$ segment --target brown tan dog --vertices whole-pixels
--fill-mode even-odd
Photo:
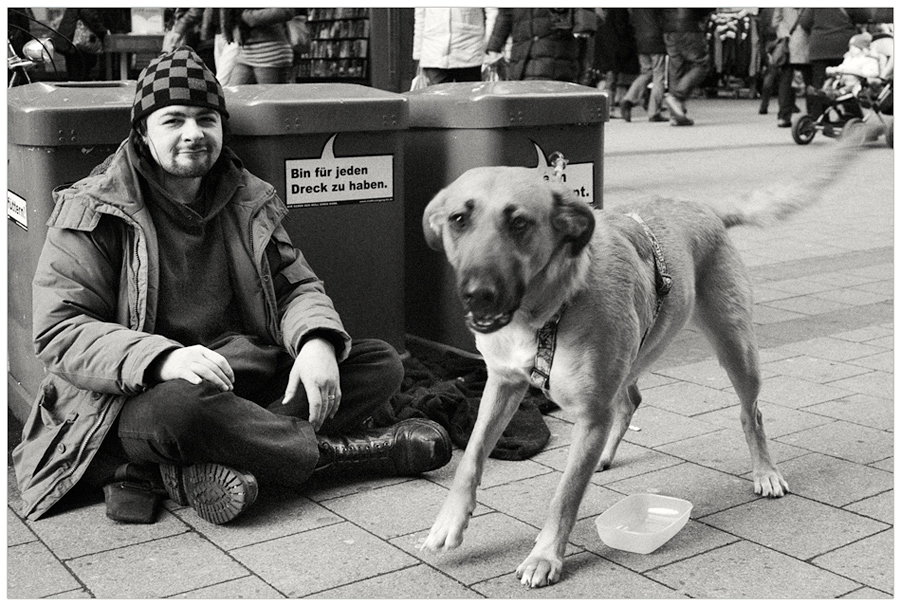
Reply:
[[[766,497],[782,497],[789,488],[770,456],[757,400],[761,385],[757,345],[752,324],[752,292],[747,272],[727,234],[728,227],[747,224],[765,225],[810,204],[820,193],[806,185],[783,191],[781,196],[761,194],[724,211],[685,201],[659,200],[613,211],[593,209],[557,184],[543,180],[534,170],[510,167],[485,167],[468,171],[434,197],[423,214],[423,229],[430,247],[443,250],[454,271],[468,323],[489,371],[476,424],[447,498],[422,548],[436,552],[459,546],[473,510],[484,464],[527,390],[536,357],[538,331],[566,305],[557,327],[556,345],[546,393],[575,420],[567,465],[533,549],[515,572],[525,586],[540,587],[560,579],[564,551],[582,499],[594,471],[608,468],[640,399],[636,381],[692,317],[708,336],[741,401],[740,419],[752,457],[754,492]],[[671,278],[671,290],[663,295],[664,274]],[[655,259],[654,241],[663,255]],[[836,156],[832,166],[848,160]]]

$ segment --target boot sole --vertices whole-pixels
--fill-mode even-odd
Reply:
[[[203,463],[184,467],[164,465],[161,469],[165,485],[171,499],[181,505],[190,505],[202,519],[215,524],[224,524],[234,519],[249,508],[256,500],[258,493],[258,485],[255,478],[251,474],[241,473],[223,465],[212,463]]]

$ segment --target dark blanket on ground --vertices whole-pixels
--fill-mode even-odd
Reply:
[[[405,376],[400,390],[383,409],[372,417],[376,425],[387,426],[407,418],[420,417],[432,419],[446,428],[454,444],[460,448],[465,448],[473,429],[478,412],[479,402],[488,376],[484,361],[427,347],[410,345],[411,356],[404,360]],[[538,389],[530,388],[517,411],[490,456],[497,459],[518,460],[529,458],[542,450],[550,438],[550,433],[542,415],[556,408]]]

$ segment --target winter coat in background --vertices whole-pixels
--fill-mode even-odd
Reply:
[[[702,32],[705,30],[707,17],[711,14],[712,9],[684,8],[663,8],[659,10],[661,27],[663,32],[674,33],[689,33]]]
[[[501,8],[488,44],[488,52],[502,52],[509,36],[512,40],[508,77],[512,80],[532,80],[539,79],[578,82],[582,74],[585,48],[576,35],[593,36],[597,29],[597,17],[591,9]]]
[[[776,38],[782,38],[790,36],[789,45],[789,64],[808,64],[810,55],[809,33],[799,24],[791,31],[803,9],[778,7],[773,10],[772,25],[776,32]]]
[[[35,352],[49,373],[40,386],[36,402],[24,426],[22,443],[12,453],[25,516],[37,520],[81,479],[127,399],[148,390],[144,373],[156,356],[182,345],[154,332],[158,290],[158,241],[135,167],[136,153],[131,137],[92,175],[53,194],[56,201],[33,284]],[[240,171],[242,183],[222,211],[223,227],[236,236],[225,241],[246,336],[256,336],[265,344],[280,346],[295,357],[305,336],[320,329],[334,334],[345,344],[338,360],[346,358],[351,341],[320,282],[280,225],[288,210],[271,185],[247,172],[237,158],[225,148],[219,161],[227,170]]]
[[[289,45],[286,26],[287,21],[293,19],[296,14],[294,8],[266,8],[262,9],[245,9],[241,11],[238,27],[239,35],[236,40],[243,45],[250,45],[263,42],[283,42]]]
[[[848,43],[851,37],[857,33],[854,23],[865,23],[871,19],[870,9],[816,8],[807,8],[802,14],[800,26],[809,32],[809,61],[841,59],[848,49]]]
[[[629,17],[633,29],[637,53],[645,55],[666,55],[666,49],[662,34],[662,29],[655,9],[649,8],[634,8],[629,10]]]
[[[459,7],[455,8],[421,8],[415,8],[414,37],[412,59],[419,61],[421,68],[454,69],[480,66],[484,62],[488,38],[492,32],[498,9],[490,8]]]

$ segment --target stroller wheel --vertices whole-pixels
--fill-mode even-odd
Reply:
[[[793,117],[791,131],[792,136],[795,142],[800,145],[805,145],[810,143],[813,139],[816,133],[816,126],[814,121],[808,114],[800,114]]]

